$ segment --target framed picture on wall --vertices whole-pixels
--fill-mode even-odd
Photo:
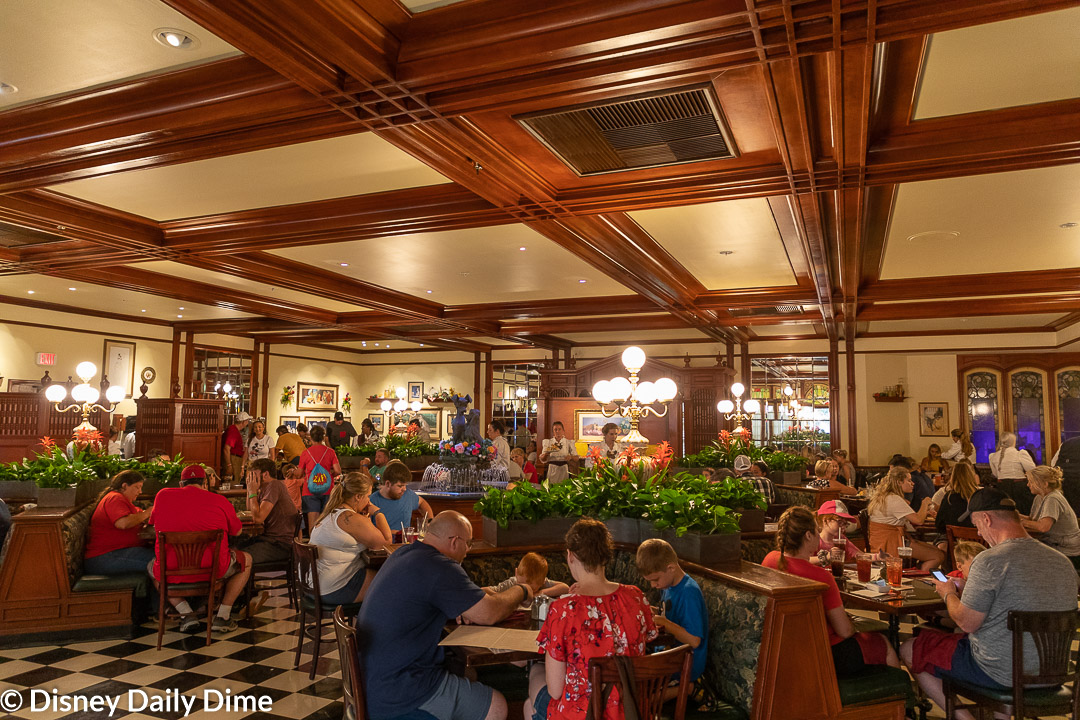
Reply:
[[[134,369],[135,343],[105,339],[104,346],[101,372],[108,377],[110,385],[118,385],[123,386],[126,398],[132,397],[134,385]]]
[[[918,413],[920,436],[925,437],[946,437],[950,434],[947,402],[919,402],[918,407]]]
[[[296,400],[298,410],[337,410],[339,385],[301,382],[297,381]]]
[[[367,418],[372,424],[375,430],[381,434],[384,428],[384,421],[385,415],[381,412],[371,412],[373,413],[368,413]]]
[[[282,425],[288,427],[291,433],[295,433],[297,425],[300,421],[300,416],[279,416],[279,427]]]
[[[325,430],[331,416],[325,415],[309,414],[304,416],[304,421],[307,426],[309,431],[316,425],[320,426]]]
[[[441,409],[423,408],[417,414],[422,417],[430,430],[432,442],[440,439],[441,425]]]
[[[423,403],[424,401],[424,383],[418,381],[408,382],[408,402],[417,401]]]
[[[575,410],[575,416],[576,440],[588,443],[600,442],[603,438],[602,428],[611,421],[619,426],[619,437],[623,436],[631,430],[631,424],[629,418],[616,416],[611,418],[605,417],[600,411],[586,410]]]
[[[453,421],[456,414],[448,412],[445,416],[444,422],[445,426],[443,435],[443,439],[452,439],[453,435]]]

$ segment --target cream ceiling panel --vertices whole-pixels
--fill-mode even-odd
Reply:
[[[755,198],[681,207],[654,209],[629,213],[631,217],[681,263],[708,289],[794,285],[796,281],[767,200]]]
[[[914,119],[920,119],[1066,99],[1080,96],[1080,7],[933,34],[921,79]]]
[[[752,328],[755,334],[761,337],[771,337],[795,335],[812,335],[815,331],[815,325],[812,321],[803,323],[778,325],[754,325]]]
[[[448,182],[446,178],[372,133],[358,134],[168,166],[115,174],[56,185],[52,188],[62,193],[157,220],[165,220],[358,195]]]
[[[418,13],[449,5],[455,4],[459,2],[463,2],[466,0],[401,0],[404,6],[414,13]]]
[[[169,261],[154,261],[136,264],[139,269],[188,279],[213,285],[221,289],[223,299],[227,299],[227,290],[232,289],[262,296],[270,300],[280,300],[306,305],[333,312],[359,312],[367,308],[318,296],[282,288],[234,276]]]
[[[342,274],[444,304],[488,303],[630,294],[628,289],[522,224],[420,234],[304,247],[301,253],[285,249],[270,252],[318,266],[349,262],[349,268],[335,268]]]
[[[0,109],[142,75],[153,74],[240,53],[234,48],[158,0],[4,0],[0,5],[0,81],[17,87],[18,93],[0,95]],[[199,39],[198,47],[188,50],[165,47],[153,38],[153,30],[166,27],[183,30]]]
[[[243,318],[252,316],[246,313],[205,305],[173,300],[153,295],[39,275],[10,275],[0,277],[0,295],[4,295],[72,306],[71,311],[76,314],[83,308],[170,321]]]
[[[707,336],[692,327],[649,330],[634,330],[632,318],[628,318],[625,322],[609,331],[599,331],[583,333],[556,333],[557,336],[572,342],[610,342],[615,345],[621,342],[621,337],[614,337],[611,333],[619,333],[629,339],[624,343],[627,347],[635,341],[671,340],[695,339]],[[644,348],[647,356],[650,354],[648,348]]]
[[[1080,165],[1074,165],[901,184],[888,231],[882,278],[889,279],[1080,267],[1080,226],[1063,230],[1059,225],[1080,220]]]
[[[945,330],[953,330],[960,331],[978,329],[995,329],[1041,327],[1061,319],[1065,314],[1052,314],[1012,315],[977,317],[912,320],[875,321],[868,323],[870,332],[911,332]]]

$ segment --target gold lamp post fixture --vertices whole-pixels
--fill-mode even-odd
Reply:
[[[45,392],[46,398],[53,403],[58,412],[73,412],[82,414],[82,423],[74,430],[97,430],[88,420],[90,412],[101,411],[111,413],[119,402],[123,400],[125,395],[124,388],[118,385],[111,385],[105,393],[108,406],[98,404],[101,395],[99,390],[89,385],[90,379],[97,374],[97,367],[91,362],[85,361],[76,366],[76,374],[83,382],[72,388],[71,393],[72,404],[62,408],[60,404],[67,396],[67,390],[63,385],[57,384],[50,385]]]
[[[754,398],[749,398],[743,403],[742,396],[745,391],[744,384],[736,382],[730,388],[731,395],[735,398],[734,403],[730,400],[722,400],[717,405],[717,410],[724,415],[725,419],[734,421],[740,427],[752,419],[753,415],[761,410],[761,406],[758,400]]]
[[[650,441],[639,432],[639,421],[650,414],[660,417],[666,416],[669,404],[678,392],[676,383],[668,377],[661,378],[655,382],[639,382],[638,373],[647,359],[644,351],[634,345],[623,351],[621,361],[629,373],[629,378],[621,377],[599,381],[593,386],[592,393],[605,417],[621,416],[630,418],[631,430],[621,441],[633,444],[646,444]],[[607,410],[610,404],[615,406],[613,410]]]

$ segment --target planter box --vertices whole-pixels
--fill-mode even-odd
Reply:
[[[95,481],[81,483],[77,486],[74,504],[79,505],[96,499],[101,493],[111,482],[107,479],[100,479]]]
[[[59,508],[74,507],[76,503],[77,490],[74,488],[38,488],[37,503],[38,507],[47,508]]]
[[[661,535],[673,548],[680,558],[712,569],[734,571],[741,570],[741,534],[704,535],[689,533],[677,538],[673,530],[664,530]]]
[[[338,456],[339,464],[343,471],[348,470],[353,470],[361,468],[364,460],[368,459],[363,456]]]
[[[752,532],[764,532],[765,511],[757,508],[752,509],[738,510],[741,514],[740,525],[740,530],[745,533]]]
[[[438,461],[440,456],[436,455],[424,455],[407,458],[403,458],[402,461],[410,470],[417,471],[415,470],[423,471],[430,465]]]
[[[562,545],[565,541],[565,535],[575,520],[571,518],[545,518],[535,523],[522,520],[511,521],[506,529],[502,528],[492,519],[483,517],[483,536],[485,541],[497,547],[519,546]]]
[[[620,517],[613,517],[603,521],[608,528],[612,535],[614,542],[637,545],[642,541],[640,520],[638,518]]]
[[[788,485],[802,485],[803,472],[798,471],[771,471],[768,476],[774,483]]]
[[[661,537],[661,531],[656,530],[651,520],[640,518],[637,520],[639,532],[639,543],[651,538],[657,538]]]
[[[32,481],[2,481],[0,484],[0,498],[27,500],[36,498],[38,494],[38,486]]]

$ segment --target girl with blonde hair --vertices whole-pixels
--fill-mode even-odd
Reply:
[[[1068,556],[1074,566],[1080,569],[1080,527],[1075,513],[1061,491],[1062,472],[1059,468],[1040,465],[1027,472],[1028,489],[1035,495],[1030,517],[1023,516],[1023,524],[1026,529],[1041,533],[1039,540]]]
[[[830,458],[826,458],[817,461],[814,467],[815,473],[815,479],[810,481],[810,486],[817,489],[829,489],[838,490],[841,494],[848,495],[855,495],[858,491],[854,488],[837,479],[839,472],[839,467],[836,461]]]
[[[958,463],[952,467],[950,478],[946,485],[935,496],[934,503],[938,508],[935,520],[936,529],[941,533],[945,534],[947,525],[973,527],[970,518],[959,519],[967,512],[967,505],[970,498],[978,488],[979,482],[978,476],[972,464],[965,460]]]
[[[976,450],[970,439],[969,433],[958,428],[951,431],[952,444],[949,449],[942,454],[943,459],[955,462],[966,460],[971,463],[975,463],[976,459]]]
[[[315,523],[310,535],[310,544],[320,547],[317,568],[323,602],[332,605],[360,602],[374,574],[367,566],[368,562],[365,550],[384,546],[390,542],[391,534],[387,521],[377,507],[370,502],[372,479],[367,473],[351,472],[336,484],[330,493],[325,507]]]
[[[931,499],[924,496],[918,512],[913,511],[903,495],[914,491],[914,486],[910,471],[902,467],[892,467],[889,472],[872,491],[868,507],[870,518],[868,535],[871,551],[884,551],[892,555],[898,554],[898,549],[904,541],[911,547],[913,558],[920,561],[922,569],[929,570],[939,567],[944,560],[944,553],[936,547],[909,537],[907,531],[923,524],[930,510]]]

